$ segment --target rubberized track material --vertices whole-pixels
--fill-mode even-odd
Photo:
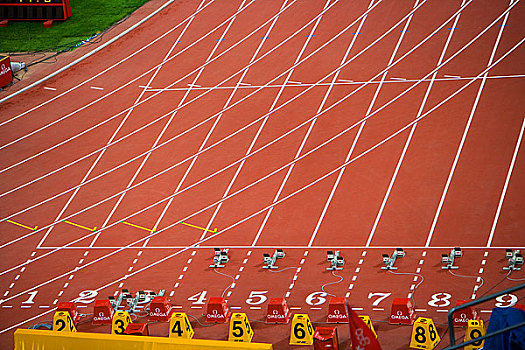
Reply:
[[[0,337],[0,347],[11,348],[14,329],[50,320],[58,302],[76,300],[82,313],[91,314],[94,299],[106,298],[124,287],[132,291],[165,289],[173,304],[202,322],[208,298],[224,295],[233,311],[247,312],[255,332],[253,341],[273,343],[275,349],[287,349],[291,325],[264,325],[266,305],[270,297],[285,297],[294,313],[308,313],[315,325],[326,321],[329,296],[346,296],[358,313],[370,315],[384,349],[407,348],[411,327],[387,325],[393,297],[413,298],[417,315],[433,318],[441,335],[445,330],[446,310],[460,301],[523,282],[523,271],[506,272],[505,248],[524,249],[524,140],[525,118],[520,103],[525,86],[523,53],[525,9],[520,1],[457,0],[436,1],[338,0],[178,0],[123,37],[74,66],[0,105]],[[227,325],[205,327],[193,320],[196,338],[226,340]],[[454,261],[460,268],[450,272],[442,269],[441,256],[454,247],[461,247],[464,255]],[[381,270],[382,254],[391,254],[396,247],[404,248],[406,256],[396,261],[396,272]],[[342,272],[327,272],[326,250],[339,250],[345,261]],[[230,260],[223,269],[210,269],[214,247],[229,248]],[[263,253],[272,254],[277,247],[285,250],[276,270],[263,269]],[[150,326],[150,334],[167,336],[167,325],[159,323]],[[524,294],[496,300],[497,306],[506,307]],[[339,328],[340,346],[349,345],[347,327]],[[481,315],[486,321],[494,304],[482,306]],[[84,323],[85,331],[107,332]]]

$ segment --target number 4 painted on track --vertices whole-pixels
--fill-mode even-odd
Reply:
[[[187,300],[192,301],[194,302],[191,304],[197,305],[204,305],[206,300],[207,291],[205,290],[203,291],[198,293],[194,295],[187,298]]]
[[[391,295],[392,293],[374,292],[370,292],[368,295],[368,299],[370,299],[374,297],[379,297],[371,304],[374,306],[378,306],[381,302],[382,301]]]

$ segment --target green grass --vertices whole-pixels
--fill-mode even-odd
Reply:
[[[10,21],[8,27],[0,28],[0,52],[8,53],[47,50],[56,51],[73,48],[75,44],[92,36],[106,29],[134,11],[149,0],[70,0],[73,15],[65,21],[55,21],[52,28],[44,28],[41,21]]]

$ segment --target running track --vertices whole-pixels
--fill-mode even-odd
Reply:
[[[293,312],[308,313],[314,322],[325,322],[329,295],[346,296],[357,311],[371,316],[384,349],[407,348],[411,328],[385,324],[393,297],[414,297],[418,315],[433,318],[442,334],[448,305],[520,283],[524,272],[505,273],[505,248],[525,248],[523,207],[525,161],[523,141],[525,121],[520,98],[525,88],[523,50],[525,10],[521,2],[495,1],[281,0],[262,1],[178,0],[129,34],[65,72],[0,105],[0,217],[38,229],[32,230],[1,221],[1,304],[0,345],[11,348],[14,329],[50,320],[57,302],[76,299],[88,315],[95,298],[105,298],[123,287],[132,291],[165,289],[174,306],[202,320],[203,298],[224,295],[232,309],[248,313],[255,331],[254,341],[273,343],[276,349],[288,348],[289,326],[263,325],[267,298],[285,296]],[[457,245],[465,250],[454,275],[441,269],[441,255]],[[395,247],[403,247],[408,254],[397,262],[399,275],[380,270],[382,253],[391,254]],[[214,247],[230,248],[230,261],[220,275],[209,268]],[[338,250],[346,260],[341,279],[327,271],[326,250]],[[284,248],[287,257],[278,261],[279,274],[262,270],[262,253],[272,253],[275,248]],[[194,322],[196,338],[227,339],[227,325],[204,327]],[[152,325],[150,333],[167,336],[165,324]],[[494,303],[483,305],[481,316],[487,321]],[[348,344],[348,330],[340,328],[340,345]],[[107,332],[85,323],[80,330]]]

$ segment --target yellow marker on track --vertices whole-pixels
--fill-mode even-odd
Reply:
[[[181,224],[198,229],[204,230],[208,232],[215,233],[219,232],[218,231],[216,227],[214,230],[210,230],[203,227],[198,226],[183,222],[180,222]]]
[[[122,221],[121,222],[121,223],[134,227],[140,229],[151,232],[156,233],[156,228],[151,229],[137,225],[128,222]]]
[[[17,222],[7,219],[5,221],[18,226],[34,231],[36,231],[38,228],[38,226],[32,227],[27,226]]]
[[[63,222],[80,228],[91,231],[91,232],[95,232],[97,228],[98,227],[94,227],[92,230],[91,228],[80,225],[66,220],[63,220]]]

